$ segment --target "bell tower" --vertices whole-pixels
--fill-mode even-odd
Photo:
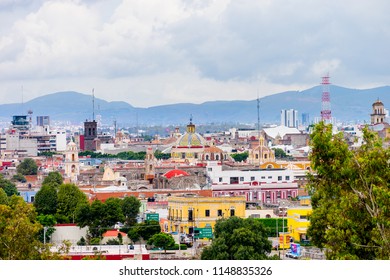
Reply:
[[[68,143],[65,153],[65,175],[69,178],[71,182],[75,182],[77,181],[77,177],[80,173],[78,151],[77,147],[75,143],[71,141],[71,142]]]
[[[150,184],[152,184],[155,177],[155,159],[153,151],[153,149],[150,145],[149,147],[148,145],[145,158],[145,180],[149,181]]]
[[[371,124],[374,125],[374,124],[383,123],[385,120],[386,115],[384,107],[384,104],[378,99],[377,101],[372,104],[372,105]]]

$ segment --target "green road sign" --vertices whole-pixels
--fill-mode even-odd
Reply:
[[[147,213],[146,216],[146,220],[149,221],[153,220],[154,221],[159,221],[159,214],[157,213]]]
[[[194,231],[194,238],[213,238],[212,228],[211,227],[207,227],[205,228],[195,228]]]

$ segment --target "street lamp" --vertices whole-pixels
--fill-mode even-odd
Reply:
[[[284,258],[285,241],[286,235],[285,236],[284,223],[284,216],[286,212],[287,214],[287,209],[288,207],[284,204],[287,204],[283,201],[282,201],[279,206],[279,210],[281,211],[282,215],[282,228],[283,242],[283,246],[282,251],[283,249],[283,254],[282,258]]]

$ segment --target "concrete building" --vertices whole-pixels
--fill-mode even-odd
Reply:
[[[274,205],[278,204],[280,200],[295,197],[298,195],[298,185],[294,177],[294,171],[289,169],[275,168],[263,169],[245,169],[241,170],[233,169],[226,169],[224,170],[222,165],[211,161],[206,167],[207,169],[207,175],[211,182],[211,186],[214,197],[230,195],[230,196],[245,195],[247,202],[256,202],[264,204]]]
[[[310,222],[308,218],[309,216],[312,212],[312,208],[310,207],[293,207],[287,209],[287,217],[288,231],[295,242],[301,242],[308,239],[307,236],[307,230],[310,224]]]
[[[241,218],[245,218],[246,199],[244,196],[230,197],[227,196],[223,197],[205,197],[192,194],[188,194],[180,196],[174,196],[168,197],[168,230],[174,232],[192,234],[195,228],[203,228],[208,227],[213,228],[217,220],[223,218],[227,218],[232,216],[236,216]]]
[[[293,127],[298,128],[299,123],[298,116],[298,111],[293,109],[286,110],[284,109],[282,110],[281,111],[281,125],[284,126],[289,127]]]

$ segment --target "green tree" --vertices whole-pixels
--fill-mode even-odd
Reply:
[[[62,222],[73,222],[76,217],[76,211],[79,206],[84,204],[88,204],[88,198],[76,185],[72,184],[61,184],[59,188],[57,196],[57,217],[56,215],[57,220],[62,219],[61,223]]]
[[[283,149],[279,148],[273,148],[273,149],[275,153],[275,157],[281,159],[279,158],[284,158],[288,157],[286,153]]]
[[[159,150],[156,150],[154,154],[155,158],[157,159],[161,159],[166,160],[171,158],[171,154],[169,153],[163,153]]]
[[[146,241],[150,239],[153,235],[161,232],[161,227],[158,221],[154,221],[152,220],[150,221],[146,221],[141,223],[135,224],[137,225],[132,226],[128,233],[129,238],[135,242],[137,242],[133,239],[141,238]]]
[[[49,172],[47,176],[44,179],[42,183],[42,186],[45,186],[50,185],[56,188],[57,189],[62,183],[63,185],[63,178],[61,174],[57,171],[52,171],[54,172]]]
[[[54,216],[55,215],[45,215],[41,214],[37,216],[37,220],[43,227],[39,234],[39,240],[44,243],[49,242],[50,242],[51,237],[52,235],[55,231],[54,225],[56,224],[56,220]]]
[[[37,193],[36,193],[34,201],[34,207],[35,207],[38,214],[48,215],[51,214],[55,215],[57,211],[57,191],[54,186],[50,185],[43,185]]]
[[[12,177],[13,182],[14,181],[25,183],[27,181],[26,179],[22,174],[18,173],[16,174]]]
[[[38,170],[38,167],[36,163],[33,159],[29,158],[25,158],[17,167],[17,173],[19,173],[23,175],[36,175]]]
[[[9,180],[5,179],[1,173],[0,175],[0,188],[2,188],[4,190],[8,197],[12,196],[13,195],[18,195],[18,191],[14,183],[13,183]]]
[[[245,219],[233,216],[226,219],[221,219],[217,221],[214,230],[214,239],[211,245],[203,249],[201,257],[202,260],[265,260],[270,258],[267,255],[272,251],[272,245],[268,238],[268,232],[260,220],[252,218]]]
[[[109,228],[113,228],[117,222],[124,222],[125,218],[122,211],[122,203],[121,199],[117,198],[108,198],[104,203],[100,200],[96,200],[91,203],[91,205],[87,204],[82,204],[76,209],[75,216],[78,226],[82,227],[89,226],[89,233],[93,239],[99,237]]]
[[[311,195],[313,211],[310,217],[310,225],[308,229],[308,235],[315,246],[326,249],[326,255],[328,259],[390,259],[390,174],[390,150],[383,148],[382,142],[376,133],[364,128],[363,132],[364,144],[359,148],[355,150],[350,149],[346,141],[341,133],[333,135],[332,126],[319,123],[315,127],[311,137],[311,143],[312,149],[310,158],[315,175],[311,174],[308,175],[309,182],[308,189]]]
[[[119,198],[115,198],[111,197],[106,200],[103,205],[104,205],[103,216],[99,218],[101,218],[101,226],[107,228],[113,228],[116,223],[119,222],[124,222],[125,218],[122,211],[121,205],[121,201]]]
[[[244,161],[248,158],[249,154],[246,150],[245,152],[232,154],[231,156],[236,162],[240,162]]]
[[[0,205],[0,259],[7,260],[29,260],[40,259],[40,250],[42,249],[42,245],[38,238],[39,231],[42,229],[42,225],[36,220],[36,213],[34,207],[25,202],[22,197],[16,196],[10,197],[8,205]]]
[[[125,225],[127,226],[131,226],[135,224],[137,220],[136,220],[140,210],[141,204],[140,200],[133,196],[129,196],[131,197],[125,197],[122,201],[122,212],[125,217]]]
[[[3,205],[7,205],[8,203],[8,197],[5,191],[3,190],[5,189],[0,188],[0,205],[3,204]]]
[[[166,253],[167,248],[173,247],[172,246],[176,243],[171,235],[166,233],[161,232],[156,234],[155,234],[148,240],[148,244],[150,245],[154,245],[156,247],[164,249],[164,253]]]

